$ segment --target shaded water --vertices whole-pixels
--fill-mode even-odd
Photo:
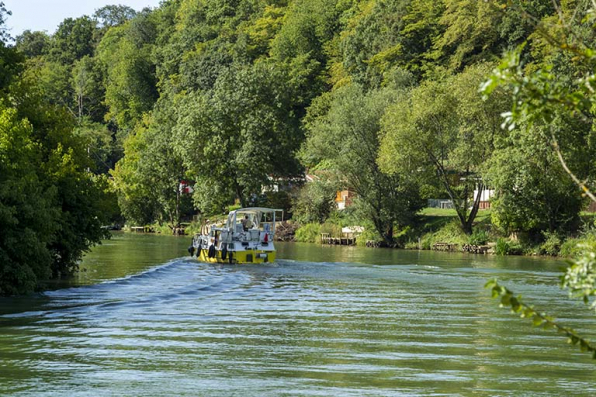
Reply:
[[[84,261],[75,286],[24,298],[0,299],[0,395],[71,396],[121,395],[282,396],[498,395],[503,396],[596,395],[596,361],[568,346],[560,335],[532,327],[497,306],[483,286],[488,278],[499,277],[507,286],[560,317],[561,321],[594,336],[594,316],[556,287],[561,262],[527,258],[511,258],[299,244],[278,244],[278,263],[258,266],[207,265],[183,256],[189,239],[159,236],[115,234],[115,238],[96,248]]]

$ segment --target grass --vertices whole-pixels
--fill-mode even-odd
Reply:
[[[428,208],[423,208],[418,214],[427,217],[448,217],[457,218],[457,213],[455,209]],[[490,209],[486,210],[479,210],[476,217],[475,222],[479,222],[483,221],[488,218],[490,218],[491,213]]]

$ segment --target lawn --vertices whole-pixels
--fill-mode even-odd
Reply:
[[[421,215],[427,217],[451,217],[456,218],[457,216],[455,209],[426,208],[424,208],[418,213]],[[477,222],[482,221],[490,217],[491,211],[489,210],[479,210],[475,221]]]

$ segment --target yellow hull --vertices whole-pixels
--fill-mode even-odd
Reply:
[[[226,259],[222,259],[221,251],[216,251],[216,255],[213,259],[208,257],[208,251],[204,249],[199,253],[198,260],[203,262],[214,263],[250,264],[269,263],[274,262],[276,258],[276,252],[274,251],[255,250],[239,251],[228,251]],[[267,257],[262,257],[258,254],[265,254]],[[230,261],[230,254],[232,254],[232,261]]]

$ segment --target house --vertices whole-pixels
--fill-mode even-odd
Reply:
[[[342,210],[352,205],[353,200],[355,197],[357,195],[353,192],[349,190],[343,190],[341,191],[337,191],[336,196],[335,202],[336,202],[338,210]]]
[[[474,202],[480,193],[480,198],[479,209],[489,209],[490,207],[490,200],[495,194],[495,190],[487,189],[486,188],[481,191],[475,190],[474,191]]]

